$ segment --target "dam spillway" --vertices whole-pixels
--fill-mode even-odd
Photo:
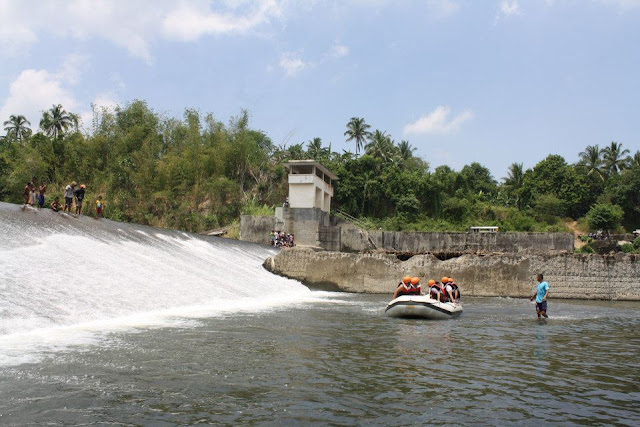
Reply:
[[[46,209],[37,211],[30,208],[23,211],[19,205],[0,203],[0,330],[0,365],[32,360],[35,354],[63,345],[97,339],[101,332],[129,328],[175,325],[190,318],[223,315],[240,311],[259,310],[286,305],[299,298],[310,297],[310,291],[298,282],[273,275],[260,267],[265,258],[276,253],[271,248],[231,240],[86,217],[75,218]]]
[[[49,211],[21,212],[19,206],[0,204],[0,328],[0,424],[11,426],[50,424],[69,425],[103,424],[110,425],[414,425],[437,424],[478,425],[534,425],[544,418],[567,424],[636,425],[638,417],[638,390],[640,338],[638,302],[550,300],[550,319],[538,321],[528,299],[464,297],[465,315],[441,322],[414,321],[383,316],[389,295],[311,292],[297,282],[271,275],[259,266],[273,250],[251,244],[88,218],[67,218]]]

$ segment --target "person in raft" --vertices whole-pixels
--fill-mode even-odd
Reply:
[[[457,285],[453,279],[454,278],[448,277],[447,284],[446,282],[445,288],[445,292],[450,302],[455,303],[459,303],[459,290]]]
[[[393,299],[403,295],[421,295],[421,291],[420,278],[416,277],[405,276],[399,284],[395,291],[393,295]]]
[[[72,204],[73,200],[74,190],[77,184],[74,180],[72,183],[66,186],[65,191],[65,203],[63,211],[66,212],[72,213]]]
[[[436,281],[432,279],[428,283],[430,288],[429,289],[430,297],[440,302],[445,302],[446,298],[444,288],[441,283]],[[447,278],[443,276],[442,281],[446,283]]]
[[[56,196],[54,201],[50,204],[51,209],[55,212],[59,212],[62,207],[62,206],[59,201],[59,197]]]
[[[103,213],[103,209],[106,203],[102,200],[102,196],[100,195],[99,195],[96,201],[96,214],[97,218],[101,218]]]
[[[536,309],[538,318],[545,317],[543,318],[548,318],[547,311],[547,300],[549,293],[549,286],[547,282],[543,280],[543,274],[538,274],[537,279],[538,285],[535,293],[530,297],[530,301],[536,300]]]
[[[85,184],[81,184],[79,189],[75,191],[74,196],[75,194],[76,202],[76,215],[81,215],[82,211],[83,204],[83,200],[85,195],[85,188],[86,188]]]

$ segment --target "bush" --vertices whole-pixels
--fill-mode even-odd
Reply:
[[[593,241],[594,240],[590,237],[586,235],[581,235],[580,238],[581,241],[587,243],[587,244],[591,244]]]
[[[609,204],[595,204],[589,211],[586,216],[590,227],[592,231],[601,230],[609,230],[614,229],[619,225],[624,213],[620,206]]]
[[[635,252],[633,244],[629,243],[624,243],[620,248],[621,251],[625,253],[631,253]]]
[[[553,233],[562,233],[570,231],[564,225],[560,224],[553,224],[547,226],[544,231],[546,232]]]
[[[566,202],[551,194],[544,194],[537,197],[534,207],[538,218],[552,225],[559,217],[564,217],[566,210]]]
[[[402,216],[410,221],[415,221],[416,216],[419,212],[420,203],[414,194],[408,194],[399,198],[396,204],[396,211],[399,216]]]
[[[587,254],[592,254],[596,252],[590,244],[588,244],[578,249],[574,252],[578,253]]]
[[[504,224],[504,231],[512,231],[529,232],[533,231],[536,225],[535,220],[531,217],[524,214],[518,211],[517,211],[510,215],[508,219]]]
[[[462,222],[469,214],[472,208],[471,204],[472,203],[465,199],[452,198],[450,199],[446,199],[443,204],[443,208],[444,218],[450,221],[457,222]]]
[[[250,200],[243,206],[241,211],[242,215],[259,215],[270,216],[274,215],[274,207],[271,207],[265,204],[261,205],[253,199]]]
[[[639,250],[640,250],[640,237],[639,237],[634,240],[633,245],[634,249]]]

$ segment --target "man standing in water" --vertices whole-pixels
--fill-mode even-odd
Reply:
[[[549,292],[549,286],[547,282],[543,280],[543,274],[537,274],[537,279],[538,283],[536,292],[530,297],[530,301],[533,301],[534,297],[536,300],[536,309],[538,318],[543,317],[548,319],[547,310],[547,299]]]

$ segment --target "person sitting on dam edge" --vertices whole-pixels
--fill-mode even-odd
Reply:
[[[62,207],[62,206],[59,201],[59,197],[57,195],[54,200],[50,205],[51,209],[55,212],[59,212]]]

